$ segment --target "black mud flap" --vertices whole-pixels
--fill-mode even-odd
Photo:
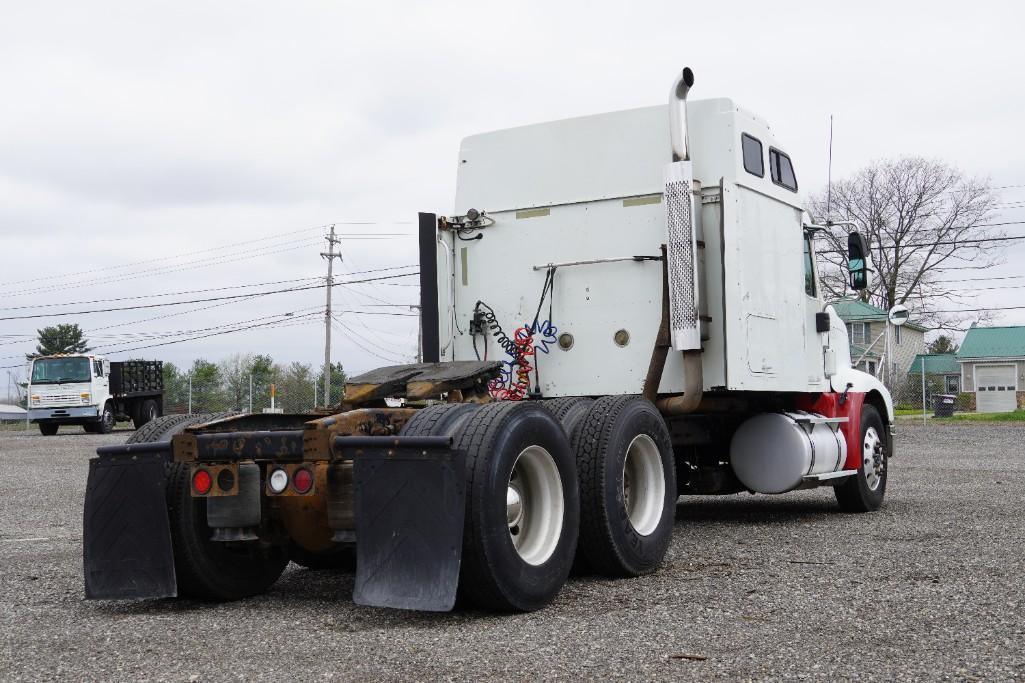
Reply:
[[[428,611],[449,611],[455,604],[461,557],[465,499],[465,458],[463,452],[452,449],[450,437],[336,437],[336,446],[353,454],[354,467],[357,561],[354,600],[359,605]]]
[[[90,460],[84,512],[83,546],[85,589],[86,599],[137,599],[175,597],[177,592],[165,490],[167,443],[146,444],[106,447],[99,450],[100,456]]]

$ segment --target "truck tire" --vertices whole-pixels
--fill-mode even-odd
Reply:
[[[159,417],[159,412],[156,402],[151,399],[147,399],[140,404],[133,413],[133,423],[136,430],[153,420]]]
[[[575,436],[584,417],[595,400],[588,397],[562,397],[543,401],[541,405],[552,413],[563,426],[572,445]]]
[[[210,600],[235,600],[265,592],[280,576],[288,562],[287,550],[283,547],[264,548],[256,542],[235,545],[209,541],[211,531],[206,522],[206,500],[192,498],[188,467],[180,463],[169,463],[166,490],[178,596]],[[235,413],[173,415],[157,418],[132,434],[126,443],[163,442],[190,426],[230,416]]]
[[[865,403],[862,408],[860,422],[860,442],[862,449],[861,461],[857,474],[849,477],[842,483],[835,487],[835,494],[841,509],[846,512],[867,512],[877,510],[882,504],[885,495],[888,467],[888,457],[892,443],[889,431],[875,407]]]
[[[433,405],[418,411],[406,424],[401,431],[401,436],[455,436],[459,429],[480,406],[476,404],[464,403],[448,403]]]
[[[38,425],[40,433],[45,436],[51,436],[56,435],[59,429],[59,424],[53,423],[49,423],[39,422]]]
[[[600,573],[611,576],[636,576],[652,572],[662,563],[672,537],[677,491],[673,450],[665,421],[652,403],[640,396],[607,396],[597,400],[587,412],[574,445],[580,482],[581,526],[578,550],[587,566]]]
[[[544,400],[540,402],[543,407],[551,412],[562,425],[570,441],[571,448],[576,449],[576,440],[580,430],[580,426],[590,407],[594,403],[594,399],[587,397],[562,397],[554,399]],[[582,553],[577,551],[570,575],[580,576],[592,574],[593,570],[588,564]]]
[[[485,608],[507,611],[533,611],[551,602],[567,579],[573,562],[579,524],[579,504],[578,485],[571,447],[561,426],[548,411],[532,402],[497,402],[480,407],[459,431],[455,445],[465,453],[467,473],[466,510],[459,592],[461,599]]]
[[[113,431],[116,421],[112,406],[109,402],[104,405],[104,407],[98,421],[91,424],[84,425],[85,430],[90,433],[108,434]]]

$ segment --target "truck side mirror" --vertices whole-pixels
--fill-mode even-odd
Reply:
[[[848,259],[849,281],[851,288],[857,291],[861,291],[871,287],[871,257],[867,240],[860,232],[851,232],[848,238]]]

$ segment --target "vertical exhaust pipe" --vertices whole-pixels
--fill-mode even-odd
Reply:
[[[689,317],[694,320],[689,327],[689,339],[685,339],[682,354],[684,381],[683,395],[655,399],[668,348],[661,333],[654,352],[645,384],[645,395],[656,404],[662,414],[673,415],[689,413],[698,409],[703,395],[703,372],[698,299],[700,292],[696,266],[697,250],[695,237],[694,204],[691,196],[693,181],[688,163],[682,179],[667,182],[665,197],[670,227],[668,231],[670,252],[666,261],[668,276],[667,285],[672,287],[678,298],[675,302],[669,298],[668,286],[664,294],[663,326],[667,327],[672,323],[666,318]],[[692,69],[684,67],[673,83],[669,100],[670,133],[673,162],[690,162],[690,157],[687,112],[687,96],[695,81]],[[678,196],[673,199],[672,185],[683,185],[675,192]],[[690,270],[691,278],[684,277],[684,272]]]
[[[673,161],[685,161],[690,160],[687,119],[686,102],[688,93],[694,82],[694,76],[691,68],[685,67],[677,77],[671,88],[669,108],[671,143],[673,155]]]

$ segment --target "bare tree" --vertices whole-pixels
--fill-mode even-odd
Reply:
[[[899,303],[908,306],[917,322],[937,329],[959,329],[969,320],[989,319],[989,314],[947,312],[968,300],[967,293],[947,283],[959,269],[985,269],[998,263],[1002,254],[1001,241],[986,241],[1005,234],[990,224],[997,200],[987,180],[966,177],[957,169],[941,161],[915,157],[903,158],[873,162],[850,178],[811,198],[809,209],[818,222],[853,221],[863,227],[870,242],[876,271],[872,290],[863,295],[864,300],[886,310]],[[827,243],[818,247],[826,264],[822,283],[828,295],[838,299],[847,293],[845,269],[847,226],[833,226],[821,236]]]
[[[242,410],[248,406],[250,382],[250,375],[253,367],[254,357],[252,353],[236,353],[224,359],[218,364],[221,378],[225,387],[231,407],[235,410]]]

